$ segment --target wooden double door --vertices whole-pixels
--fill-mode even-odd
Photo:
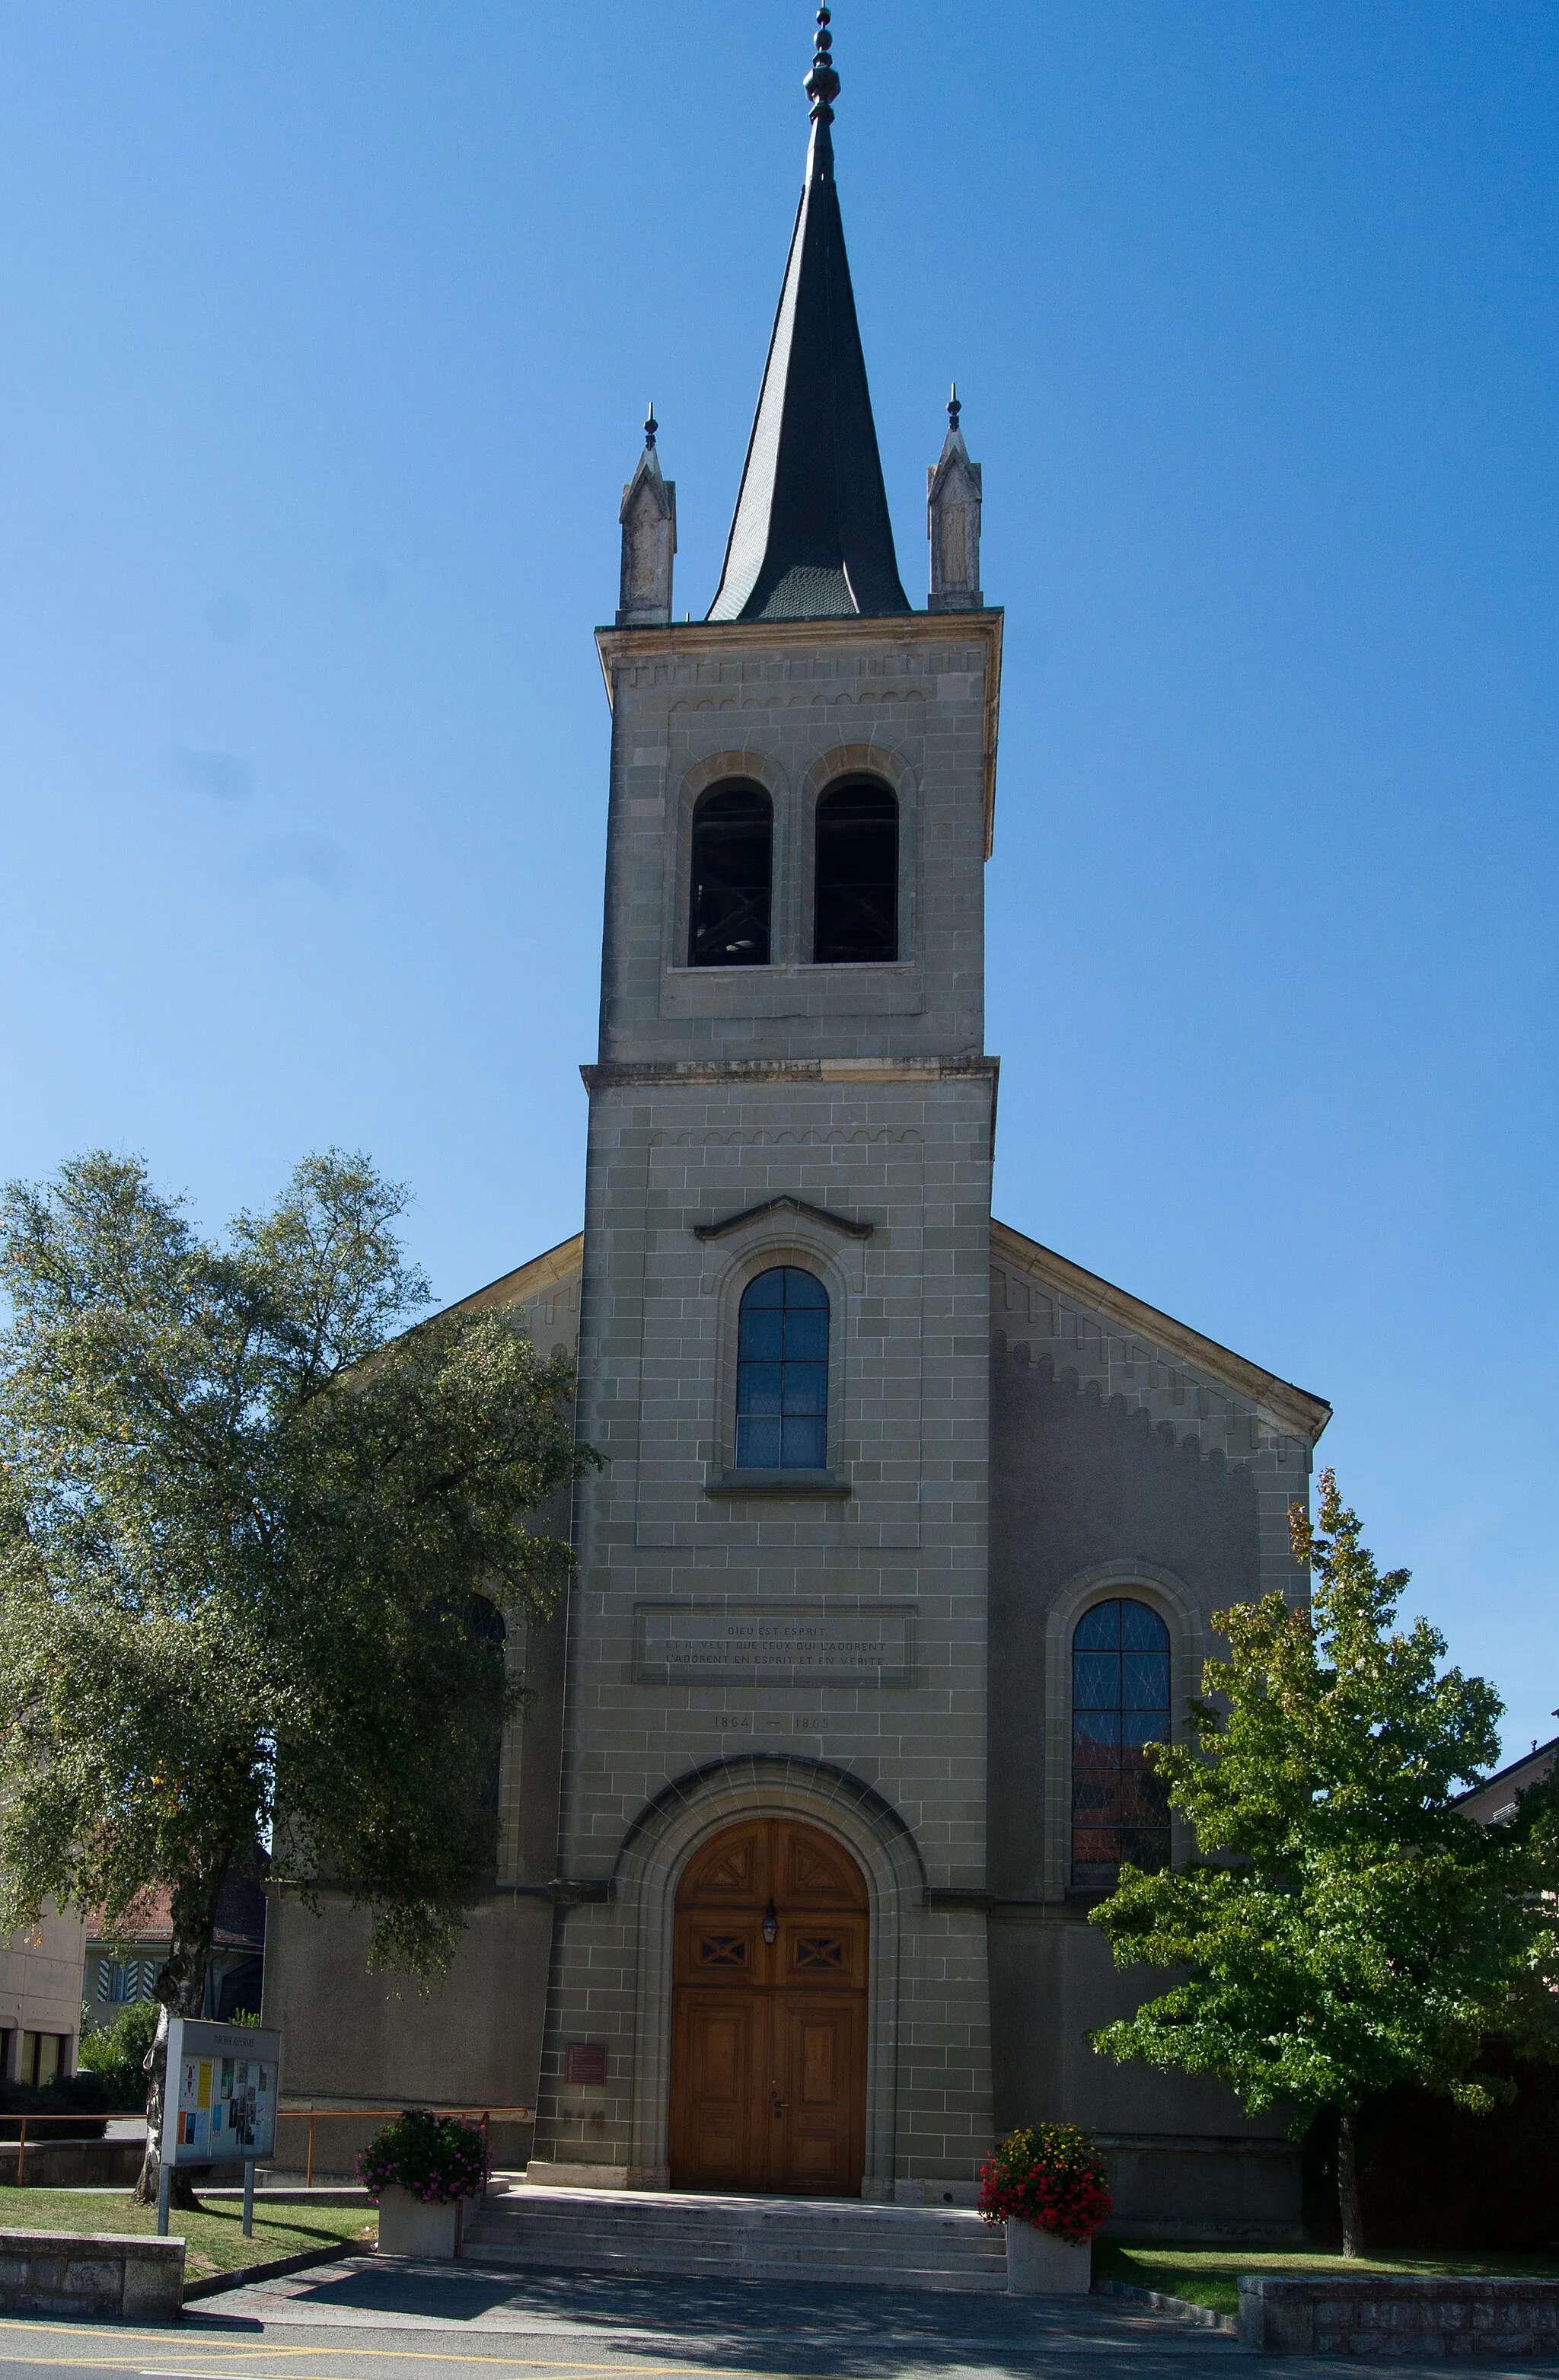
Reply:
[[[685,1870],[676,1900],[670,2145],[671,2186],[701,2190],[853,2196],[861,2191],[864,2153],[868,1905],[864,1881],[851,1855],[821,1830],[785,1817],[739,1822],[703,1847]]]

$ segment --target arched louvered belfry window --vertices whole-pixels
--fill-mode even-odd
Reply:
[[[814,927],[814,962],[820,964],[889,962],[897,959],[899,944],[899,819],[897,799],[886,787],[867,780],[836,785],[818,799],[815,821],[816,853]]]
[[[1124,1862],[1143,1872],[1166,1867],[1170,1851],[1170,1818],[1163,1783],[1148,1764],[1145,1747],[1169,1735],[1169,1633],[1157,1612],[1137,1600],[1118,1598],[1092,1606],[1076,1626],[1072,1646],[1071,1883],[1079,1889],[1112,1889]]]
[[[770,954],[773,831],[772,807],[768,795],[756,784],[736,783],[710,789],[696,803],[692,828],[688,964],[693,966],[767,965]]]
[[[736,1463],[738,1469],[823,1469],[827,1466],[829,1301],[823,1282],[801,1268],[787,1266],[766,1270],[748,1284],[740,1303],[737,1377]]]

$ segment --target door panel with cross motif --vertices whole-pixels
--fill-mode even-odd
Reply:
[[[674,2188],[856,2196],[864,2172],[868,1923],[865,1884],[851,1855],[820,1830],[789,1818],[761,1818],[731,1827],[693,1855],[678,1889],[675,1925],[670,2173]]]

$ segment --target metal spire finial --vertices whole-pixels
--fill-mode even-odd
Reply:
[[[644,425],[645,439],[647,449],[654,449],[656,443],[656,435],[659,426],[654,415],[652,400],[647,407],[647,416]]]
[[[815,51],[811,69],[803,85],[812,103],[810,114],[812,122],[831,123],[833,112],[831,103],[839,94],[840,83],[831,57],[830,8],[821,5],[816,11],[816,30]]]
[[[950,394],[946,408],[949,416],[950,431],[957,432],[959,426],[961,406],[957,395],[956,381],[950,384]]]

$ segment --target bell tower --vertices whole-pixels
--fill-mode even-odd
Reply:
[[[590,1067],[579,1431],[603,1459],[580,1490],[567,1662],[556,1930],[533,2176],[641,2187],[819,2191],[969,2204],[991,2142],[985,1840],[988,1276],[996,1061],[984,1053],[983,869],[990,846],[1002,621],[978,590],[979,475],[953,422],[931,483],[934,609],[912,609],[900,577],[835,185],[832,123],[840,85],[824,7],[810,72],[807,168],[719,586],[703,621],[671,618],[674,495],[650,443],[623,498],[622,605],[597,639],[612,716],[599,1050]]]

